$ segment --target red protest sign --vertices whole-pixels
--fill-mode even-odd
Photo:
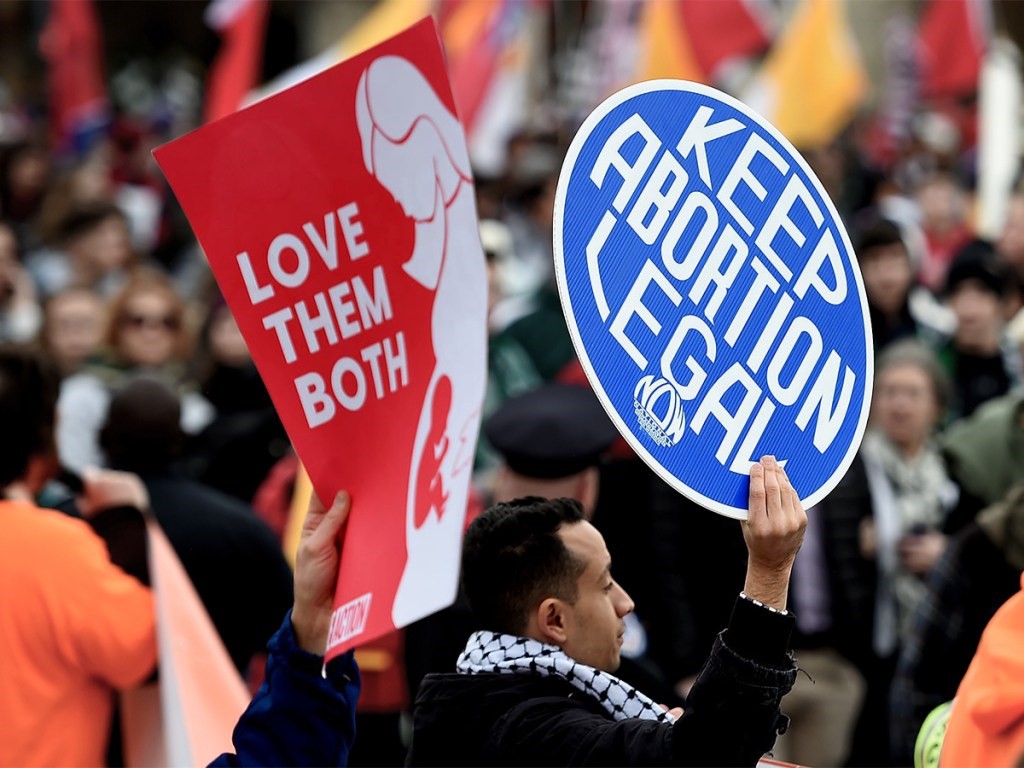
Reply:
[[[463,521],[486,376],[486,267],[479,239],[468,156],[433,22],[427,19],[386,42],[295,87],[157,149],[155,155],[191,222],[297,451],[322,499],[329,500],[342,488],[351,492],[353,512],[347,529],[328,649],[328,657],[447,606],[455,596]]]

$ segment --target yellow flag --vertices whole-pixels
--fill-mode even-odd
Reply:
[[[700,68],[692,51],[681,8],[675,0],[647,0],[642,10],[641,29],[640,64],[638,70],[638,80],[669,78],[706,82],[706,77]]]
[[[433,11],[433,0],[380,0],[346,35],[339,43],[339,60],[356,55],[397,34]]]
[[[854,115],[867,92],[867,78],[846,19],[842,0],[804,0],[762,64],[761,70],[744,100],[768,119],[799,149],[825,146],[836,138]]]
[[[459,61],[477,42],[486,30],[494,14],[501,10],[500,3],[484,2],[464,2],[455,5],[452,12],[440,29],[449,63]]]

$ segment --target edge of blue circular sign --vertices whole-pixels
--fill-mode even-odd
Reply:
[[[703,84],[683,80],[661,79],[637,83],[626,87],[608,97],[586,118],[573,139],[562,165],[556,190],[553,215],[553,245],[555,274],[563,311],[576,352],[592,388],[621,435],[646,464],[663,480],[676,490],[702,506],[720,515],[742,520],[748,518],[747,509],[727,505],[707,497],[686,485],[668,471],[652,456],[624,422],[608,398],[593,367],[581,338],[572,307],[565,271],[562,236],[563,216],[568,183],[582,147],[598,123],[613,109],[633,97],[654,91],[686,91],[715,99],[736,109],[766,130],[786,149],[812,182],[841,234],[848,254],[853,255],[854,250],[845,227],[830,197],[804,159],[791,143],[768,121],[742,102],[729,95]],[[869,416],[874,374],[874,358],[870,348],[866,355],[864,397],[856,431],[845,456],[833,474],[813,493],[801,500],[805,509],[817,504],[831,492],[847,472],[859,449]],[[849,261],[856,281],[861,304],[866,341],[872,338],[870,319],[862,277],[855,257]]]

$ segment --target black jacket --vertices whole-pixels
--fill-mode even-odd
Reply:
[[[738,599],[729,628],[720,635],[687,700],[684,716],[671,725],[637,718],[615,722],[597,702],[561,679],[528,675],[498,674],[435,674],[426,676],[415,701],[413,738],[407,765],[753,765],[773,746],[776,735],[786,722],[778,706],[795,681],[796,665],[786,650],[793,619],[773,614],[746,601]]]
[[[141,476],[150,497],[152,511],[182,563],[237,668],[244,674],[253,655],[263,650],[293,601],[291,570],[273,533],[248,505],[231,496],[169,472],[154,472]]]

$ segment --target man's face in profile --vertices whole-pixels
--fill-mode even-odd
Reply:
[[[565,630],[567,638],[561,649],[577,661],[608,672],[614,672],[620,666],[620,654],[625,628],[624,617],[633,610],[634,604],[630,597],[611,576],[611,558],[601,534],[587,521],[560,527],[558,534],[574,557],[586,565],[577,582],[577,599],[567,607],[565,618]]]

